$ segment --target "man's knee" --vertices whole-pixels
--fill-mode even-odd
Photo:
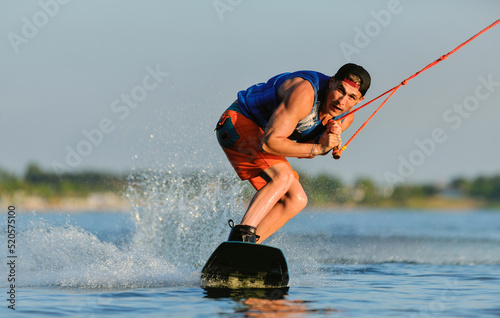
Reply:
[[[279,182],[281,184],[287,189],[291,188],[292,185],[295,179],[295,177],[292,171],[290,170],[286,171],[283,171],[277,175],[277,176],[273,181]]]
[[[286,192],[292,187],[294,180],[295,182],[295,177],[292,170],[285,166],[276,165],[270,168],[264,172],[263,178],[269,183],[271,182],[279,186]]]
[[[295,199],[297,206],[298,206],[302,209],[301,210],[307,206],[308,202],[308,198],[305,192],[302,191],[302,192],[296,195],[296,201]]]
[[[306,207],[308,202],[308,198],[305,192],[303,191],[299,191],[297,192],[291,193],[287,195],[286,199],[288,204],[294,208],[294,210],[296,210],[300,211]]]
[[[300,191],[292,191],[288,192],[282,197],[280,201],[285,205],[287,213],[292,213],[293,210],[293,215],[290,216],[290,218],[294,216],[306,207],[308,202],[308,198],[305,192],[301,189]]]

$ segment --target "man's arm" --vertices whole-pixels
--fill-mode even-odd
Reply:
[[[318,145],[303,143],[296,143],[288,138],[293,132],[299,121],[307,116],[312,109],[314,101],[314,90],[312,86],[308,81],[301,78],[293,78],[284,82],[279,90],[279,95],[283,98],[281,102],[270,119],[263,136],[261,147],[264,152],[285,157],[310,157],[326,153],[339,144],[340,135],[335,134],[324,134]]]

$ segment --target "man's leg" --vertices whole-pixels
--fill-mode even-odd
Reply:
[[[308,202],[307,197],[301,185],[296,178],[289,190],[275,205],[267,214],[257,227],[257,235],[260,235],[259,243],[263,242],[267,238],[278,230],[292,218],[305,208]]]
[[[300,184],[294,175],[290,167],[287,163],[280,163],[264,170],[262,175],[267,182],[267,184],[257,192],[250,203],[246,213],[242,220],[241,224],[257,227],[257,235],[261,236],[259,242],[263,241],[286,223],[290,219],[303,209],[307,203],[307,198]]]
[[[260,142],[263,136],[263,131],[258,125],[234,109],[227,109],[219,120],[216,128],[218,141],[239,177],[243,180],[249,180],[256,189],[260,189],[252,200],[240,225],[232,226],[228,241],[244,241],[255,242],[258,228],[265,236],[259,241],[261,242],[278,229],[303,208],[307,201],[301,186],[295,178],[295,174],[285,157],[261,153]],[[257,178],[257,174],[265,180]]]

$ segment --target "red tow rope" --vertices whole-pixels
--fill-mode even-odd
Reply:
[[[464,46],[488,30],[500,23],[500,19],[499,19],[479,32],[469,39],[458,46],[454,49],[448,53],[442,56],[422,69],[411,76],[404,80],[398,85],[375,98],[369,101],[346,114],[339,119],[352,115],[369,104],[387,94],[389,95],[374,112],[351,137],[341,149],[332,151],[334,158],[340,158],[341,154],[351,142],[390,98],[401,86],[406,85],[409,80],[417,76],[424,71],[434,66],[444,60]]]

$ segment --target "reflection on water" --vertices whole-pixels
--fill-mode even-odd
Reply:
[[[289,287],[284,287],[282,288],[243,288],[239,289],[223,288],[205,288],[205,294],[207,298],[231,298],[234,300],[238,300],[250,298],[255,298],[271,300],[276,300],[283,299],[288,293]]]
[[[245,317],[292,317],[303,316],[300,314],[306,314],[315,313],[324,314],[332,312],[337,312],[338,310],[330,308],[314,309],[309,308],[308,304],[309,302],[298,300],[274,299],[249,298],[243,302],[246,308],[239,312],[245,313]]]
[[[237,310],[236,313],[244,314],[247,317],[297,317],[297,315],[315,313],[322,314],[339,311],[330,307],[320,309],[310,308],[311,301],[297,300],[287,300],[286,297],[290,288],[249,288],[241,289],[219,288],[205,288],[205,298],[230,298],[243,304],[243,308]]]

